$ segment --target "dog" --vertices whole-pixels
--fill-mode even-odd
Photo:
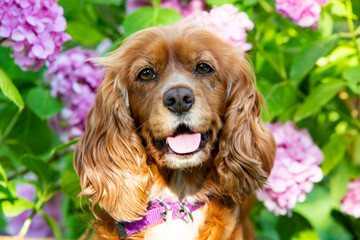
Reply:
[[[243,240],[255,239],[253,228],[247,217],[255,190],[260,189],[266,182],[272,168],[276,147],[273,136],[260,120],[262,100],[255,87],[255,79],[253,71],[243,52],[201,27],[187,22],[181,22],[171,26],[162,26],[145,29],[130,36],[119,48],[109,55],[98,59],[107,73],[97,92],[94,106],[88,114],[85,131],[75,148],[74,167],[79,177],[82,190],[79,195],[89,199],[91,209],[96,217],[94,239],[161,240]]]

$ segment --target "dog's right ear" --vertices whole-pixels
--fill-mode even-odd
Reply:
[[[115,220],[122,221],[133,221],[141,218],[141,216],[146,214],[147,203],[148,201],[146,191],[150,173],[146,161],[146,153],[140,138],[136,132],[135,126],[128,107],[127,91],[124,87],[120,89],[121,83],[117,73],[110,71],[98,89],[95,101],[95,104],[88,114],[85,132],[76,146],[74,157],[74,167],[79,177],[82,190],[79,196],[85,196],[89,198],[92,210],[94,213],[94,206],[98,203],[100,207],[106,210]]]

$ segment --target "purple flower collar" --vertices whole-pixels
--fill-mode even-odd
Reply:
[[[193,212],[203,206],[206,202],[200,202],[193,205],[186,201],[181,201],[173,202],[170,200],[165,200],[157,199],[157,200],[149,202],[148,210],[148,214],[141,219],[133,222],[117,222],[116,225],[119,237],[122,239],[155,224],[160,223],[174,219],[181,219],[188,223],[188,222],[193,220],[192,213]]]

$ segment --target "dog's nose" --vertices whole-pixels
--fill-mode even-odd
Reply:
[[[171,112],[176,113],[182,114],[184,112],[188,111],[194,103],[195,102],[195,98],[193,92],[189,88],[183,87],[177,87],[169,90],[164,94],[163,99],[163,105],[171,111]]]

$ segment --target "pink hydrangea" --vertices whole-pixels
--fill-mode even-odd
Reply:
[[[204,11],[199,14],[190,16],[188,19],[197,23],[211,31],[215,33],[215,34],[231,43],[234,46],[240,48],[244,51],[248,51],[252,48],[251,44],[246,42],[247,36],[246,31],[251,31],[254,27],[254,23],[249,19],[248,15],[244,12],[239,12],[237,8],[230,4],[225,4],[220,7],[213,6],[213,9],[208,12]]]
[[[289,18],[298,25],[302,27],[311,27],[315,29],[317,28],[317,23],[319,19],[321,10],[321,6],[327,4],[329,0],[276,0],[276,8],[279,13],[283,16]]]
[[[161,7],[164,8],[170,8],[175,10],[179,12],[184,17],[186,17],[192,14],[195,14],[200,12],[205,9],[205,0],[190,0],[187,5],[184,1],[178,0],[165,0],[161,2]],[[127,13],[130,13],[136,9],[143,6],[151,6],[151,2],[144,0],[130,0],[126,2],[126,9]]]
[[[341,208],[340,208],[342,212],[355,217],[356,218],[360,218],[360,178],[357,179],[353,181],[351,181],[348,185],[348,191],[343,199],[341,204]]]
[[[268,124],[268,128],[272,131],[277,145],[277,151],[273,168],[267,183],[262,191],[257,191],[256,194],[259,200],[263,201],[268,210],[273,212],[278,215],[283,215],[291,213],[290,209],[294,208],[296,203],[305,201],[306,196],[312,189],[315,183],[321,181],[323,176],[322,170],[319,166],[322,162],[324,158],[323,154],[318,146],[314,144],[313,140],[306,129],[298,130],[292,122],[288,122],[284,124],[280,123]]]
[[[52,231],[47,224],[44,219],[41,215],[34,215],[33,219],[29,229],[26,235],[27,238],[44,238],[55,237]],[[43,211],[50,216],[62,227],[61,206],[62,194],[58,193],[47,202],[45,207],[44,207]],[[9,234],[13,235],[17,235],[26,219],[30,216],[32,210],[27,210],[17,216],[8,218],[8,224],[6,229]],[[34,198],[35,188],[33,185],[17,185],[17,192],[18,196],[26,199],[32,202]]]
[[[61,49],[61,45],[72,37],[63,31],[66,29],[66,21],[63,15],[63,8],[57,4],[57,0],[0,0],[0,38],[3,38],[2,45],[7,46],[12,48],[16,64],[20,66],[24,70],[37,70],[47,61],[54,61],[56,55]]]
[[[75,48],[58,55],[55,61],[49,66],[46,79],[47,78],[50,83],[50,92],[52,96],[60,98],[64,102],[64,107],[59,114],[50,120],[50,124],[59,134],[61,140],[65,142],[77,137],[81,136],[85,128],[86,117],[95,100],[95,90],[100,84],[103,77],[103,73],[101,68],[96,66],[92,61],[86,61],[90,58],[97,57],[98,53],[96,51],[86,50],[79,48]]]

